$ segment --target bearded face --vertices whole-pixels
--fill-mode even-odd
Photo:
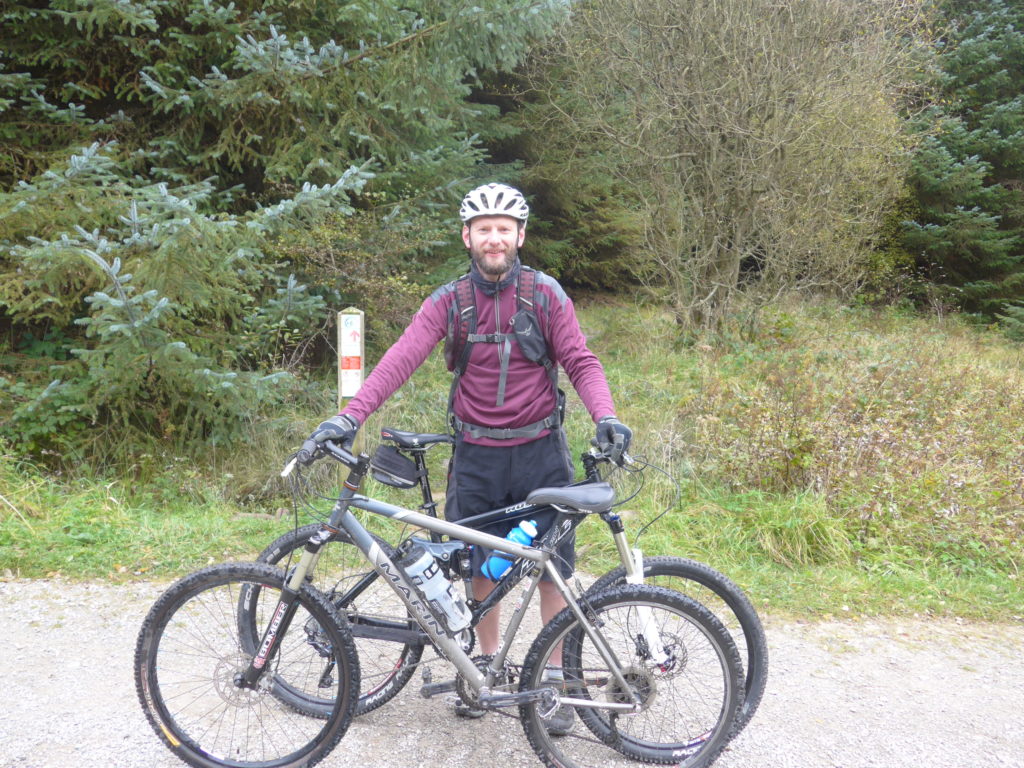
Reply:
[[[500,280],[513,266],[517,257],[518,250],[525,238],[525,229],[518,220],[507,216],[482,216],[473,219],[463,229],[463,240],[470,253],[471,257],[481,274],[495,281]]]

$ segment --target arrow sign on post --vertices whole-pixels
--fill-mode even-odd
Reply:
[[[344,406],[344,401],[354,396],[362,385],[364,376],[364,346],[363,341],[364,315],[363,311],[350,307],[338,313],[337,321],[338,325],[339,347],[338,351],[339,361],[338,379],[339,385],[339,409]]]

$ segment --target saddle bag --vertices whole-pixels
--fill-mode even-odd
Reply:
[[[370,463],[371,476],[380,483],[393,487],[406,489],[416,487],[419,477],[417,468],[413,460],[403,454],[392,445],[382,444],[376,449]]]

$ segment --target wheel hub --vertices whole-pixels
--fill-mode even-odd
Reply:
[[[258,691],[252,688],[245,687],[240,684],[241,674],[239,663],[234,659],[221,659],[216,665],[213,676],[214,688],[221,699],[230,706],[241,708],[252,707],[258,697]]]
[[[632,704],[635,697],[640,703],[641,708],[645,709],[652,705],[657,695],[657,682],[653,671],[641,667],[633,666],[623,669],[623,676],[628,688],[624,688],[614,679],[610,680],[607,689],[607,696],[612,703],[626,704]]]

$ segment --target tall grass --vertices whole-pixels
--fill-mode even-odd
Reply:
[[[822,303],[794,303],[767,313],[756,336],[681,342],[670,316],[654,307],[604,302],[580,309],[584,330],[605,366],[621,418],[635,430],[634,452],[657,468],[638,475],[620,472],[611,478],[625,502],[620,510],[631,536],[660,515],[639,540],[646,552],[689,555],[718,567],[746,587],[758,604],[779,612],[845,614],[898,611],[1006,618],[1024,615],[1019,568],[1024,485],[1024,395],[1021,347],[951,318],[936,319]],[[57,481],[7,457],[0,462],[0,535],[0,568],[34,576],[56,571],[82,576],[118,573],[112,561],[134,573],[175,573],[206,559],[249,556],[290,526],[290,503],[276,475],[285,457],[323,417],[335,411],[331,380],[311,387],[302,404],[255,425],[247,445],[192,463],[165,457],[135,484],[86,477]],[[437,354],[361,430],[368,449],[383,426],[422,431],[443,431],[449,377]],[[580,529],[580,562],[595,573],[614,565],[615,551],[602,524],[594,519]],[[568,432],[575,455],[587,449],[594,427],[578,399],[570,392]],[[430,453],[431,474],[438,497],[443,493],[448,449],[441,446]],[[416,491],[398,492],[373,483],[367,491],[410,507],[417,505]],[[313,510],[299,509],[301,521],[316,518]],[[322,499],[315,504],[323,515],[331,505]]]
[[[175,478],[167,476],[164,483],[141,488],[119,480],[95,477],[86,472],[76,477],[61,477],[46,473],[0,450],[0,578],[59,576],[78,578],[104,578],[162,577],[184,572],[218,560],[255,557],[270,534],[283,526],[275,509],[264,512],[245,510],[217,498],[212,490],[207,496],[172,486]],[[197,474],[192,483],[202,483]]]
[[[636,446],[687,481],[686,498],[675,518],[686,521],[670,539],[762,584],[762,590],[791,595],[804,606],[840,601],[852,610],[875,604],[904,605],[880,585],[913,575],[931,588],[912,587],[920,610],[944,610],[954,600],[963,613],[1022,612],[1020,536],[1024,515],[1024,396],[1021,346],[952,318],[937,319],[826,304],[795,303],[768,313],[757,336],[678,346],[670,317],[645,306],[587,316],[593,345],[606,361],[623,420],[640,427]]]

